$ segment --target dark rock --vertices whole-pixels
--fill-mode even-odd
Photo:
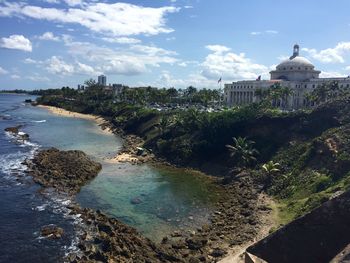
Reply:
[[[226,253],[225,251],[219,248],[215,248],[210,255],[214,257],[221,257],[225,255]]]
[[[41,228],[41,236],[49,238],[56,239],[61,238],[64,232],[65,231],[61,228],[55,225],[46,225]]]
[[[33,160],[27,162],[29,167],[29,172],[33,177],[36,182],[45,186],[52,187],[65,192],[72,193],[79,191],[80,187],[84,185],[88,181],[94,178],[102,168],[101,164],[93,161],[82,151],[61,151],[55,148],[52,148],[47,150],[43,150],[37,153]]]
[[[22,126],[23,125],[17,125],[19,126],[12,127],[8,127],[4,129],[7,133],[8,132],[15,134],[18,134],[19,130]]]
[[[196,250],[202,248],[206,243],[207,245],[207,239],[199,237],[193,237],[195,238],[190,238],[186,240],[187,245],[189,249],[194,250]]]

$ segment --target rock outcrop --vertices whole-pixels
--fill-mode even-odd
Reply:
[[[61,238],[64,233],[64,230],[60,227],[50,224],[52,225],[47,225],[42,227],[41,230],[41,236],[48,238],[55,239]]]
[[[73,194],[79,191],[81,187],[96,176],[102,168],[101,164],[91,160],[84,152],[75,150],[73,151],[61,151],[55,148],[50,148],[50,149],[39,151],[33,159],[27,162],[29,168],[29,172],[33,177],[35,182],[47,187],[52,187],[60,191]]]

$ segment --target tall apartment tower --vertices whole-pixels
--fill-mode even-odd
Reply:
[[[107,80],[106,76],[105,75],[102,75],[98,76],[98,84],[104,86],[106,86]]]

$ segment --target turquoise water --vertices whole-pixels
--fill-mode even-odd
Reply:
[[[140,232],[158,242],[163,236],[177,229],[192,229],[208,222],[208,216],[217,198],[217,190],[207,177],[180,169],[173,169],[165,167],[153,167],[148,165],[114,164],[108,163],[105,159],[116,155],[122,144],[122,140],[114,135],[103,132],[94,121],[54,115],[45,109],[25,105],[12,112],[17,118],[26,120],[23,130],[28,133],[32,141],[44,147],[55,147],[66,150],[71,149],[82,150],[98,161],[102,163],[103,168],[99,175],[87,185],[83,187],[81,191],[77,196],[77,201],[83,206],[98,209],[128,224],[137,228]]]

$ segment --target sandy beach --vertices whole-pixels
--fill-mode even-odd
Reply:
[[[52,106],[40,105],[36,106],[42,108],[46,109],[52,113],[58,115],[66,117],[78,118],[83,119],[91,120],[95,122],[100,126],[104,124],[106,121],[105,119],[96,115],[88,114],[84,114],[70,111],[60,108]],[[111,134],[113,133],[111,129],[107,128],[101,130],[107,133]]]
[[[128,153],[121,153],[116,156],[112,158],[106,159],[105,160],[106,162],[111,163],[124,163],[128,162],[133,163],[138,163],[139,159],[134,156]]]

